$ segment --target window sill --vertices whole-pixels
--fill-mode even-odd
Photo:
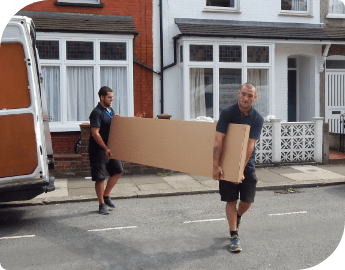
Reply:
[[[302,13],[286,12],[282,12],[277,15],[282,16],[300,17],[313,18],[315,17],[306,13]]]
[[[207,12],[224,13],[229,13],[239,14],[243,13],[237,10],[237,9],[221,7],[205,7],[203,11],[203,12]]]
[[[102,8],[105,6],[102,4],[96,4],[80,3],[75,3],[59,2],[55,2],[53,3],[57,6],[68,6],[72,7],[70,6],[77,7],[91,7],[98,8]]]
[[[50,132],[65,132],[80,131],[80,125],[89,121],[83,121],[81,122],[77,122],[62,124],[63,123],[58,123],[50,122],[49,124]]]
[[[345,14],[328,14],[327,13],[326,18],[330,19],[328,18],[333,19],[345,19]]]

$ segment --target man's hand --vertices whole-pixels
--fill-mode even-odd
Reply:
[[[214,165],[213,168],[213,179],[219,181],[220,179],[223,175],[223,171],[221,167],[219,165],[217,166]]]
[[[105,156],[107,159],[111,159],[111,155],[112,155],[110,150],[108,147],[105,151]]]

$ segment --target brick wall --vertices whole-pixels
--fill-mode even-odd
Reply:
[[[54,153],[74,153],[74,147],[80,136],[80,132],[53,132],[51,133],[52,143]]]
[[[55,4],[56,0],[46,0],[44,1],[36,2],[23,8],[23,10],[32,11],[57,12],[80,13],[84,13],[104,15],[132,16],[138,35],[134,38],[134,60],[144,64],[152,68],[153,58],[152,35],[152,0],[133,0],[129,1],[125,0],[102,0],[103,8],[91,7],[57,6]],[[153,76],[152,72],[135,64],[134,65],[134,114],[145,113],[146,117],[153,118]]]
[[[102,0],[103,8],[97,7],[67,6],[60,6],[55,5],[56,0],[47,0],[33,3],[23,8],[23,10],[30,11],[59,12],[105,15],[131,16],[138,34],[134,39],[134,60],[135,60],[152,68],[153,60],[152,31],[152,0],[133,0],[129,1],[125,0]],[[50,171],[53,176],[75,176],[90,175],[88,154],[87,153],[88,137],[89,127],[83,128],[81,132],[55,132],[51,134],[55,161],[55,169]],[[134,115],[144,114],[146,117],[153,118],[153,75],[151,71],[134,64],[133,67]],[[82,137],[82,146],[81,151],[77,154],[74,153],[74,147],[79,137]],[[126,168],[134,168],[136,173],[144,170],[138,165],[126,164]]]

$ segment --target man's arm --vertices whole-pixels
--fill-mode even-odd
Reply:
[[[225,136],[226,135],[220,132],[216,132],[215,139],[215,141],[213,151],[213,179],[218,180],[220,180],[221,174],[223,173],[222,168],[221,168],[219,163],[220,161],[220,157],[222,152],[223,142]]]
[[[255,146],[256,140],[254,139],[249,138],[248,140],[247,149],[245,162],[245,166],[246,166],[251,156]]]
[[[95,140],[98,145],[104,149],[106,158],[109,159],[111,158],[111,152],[109,148],[107,147],[102,138],[100,134],[99,133],[100,127],[91,127],[91,134],[92,136]]]

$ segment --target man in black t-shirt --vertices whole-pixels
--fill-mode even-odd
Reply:
[[[238,229],[242,215],[247,211],[254,200],[256,189],[257,179],[255,173],[255,142],[259,139],[264,120],[262,116],[252,107],[252,102],[256,99],[257,95],[255,86],[250,83],[244,83],[238,92],[238,103],[227,107],[222,110],[219,120],[217,124],[213,155],[213,178],[219,181],[219,191],[221,196],[221,200],[227,202],[226,207],[226,213],[228,221],[230,233],[230,251],[237,252],[242,250],[239,239],[238,233]],[[225,180],[221,180],[223,172],[219,164],[224,138],[230,123],[242,124],[246,124],[250,126],[250,131],[245,163],[246,165],[243,174],[243,178],[241,183],[233,183]],[[240,193],[240,201],[237,209],[239,195]]]
[[[95,188],[99,203],[99,214],[109,214],[107,206],[112,208],[116,208],[110,198],[110,192],[117,182],[123,172],[121,161],[111,158],[112,155],[110,150],[107,145],[111,122],[111,119],[114,114],[113,110],[110,106],[113,100],[113,91],[108,87],[104,86],[100,88],[98,93],[100,101],[90,114],[90,124],[91,132],[89,140],[89,152],[91,171],[92,180],[95,181]],[[104,190],[105,171],[107,171],[110,177],[107,182],[106,188]]]

